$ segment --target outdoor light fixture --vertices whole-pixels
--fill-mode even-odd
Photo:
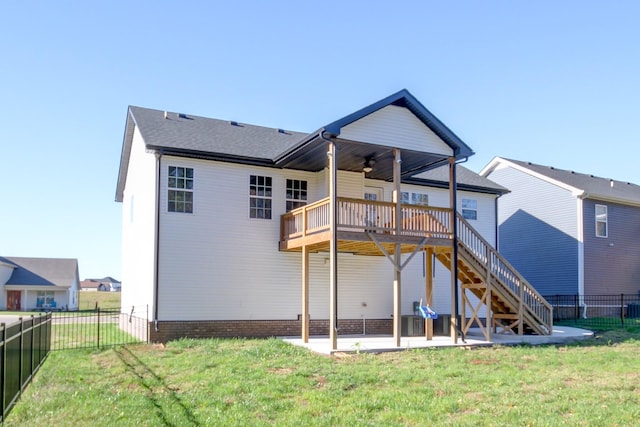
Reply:
[[[375,163],[375,159],[373,157],[369,157],[367,158],[366,158],[363,169],[363,172],[368,173],[372,171]]]

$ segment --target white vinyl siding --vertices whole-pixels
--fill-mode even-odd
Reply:
[[[390,105],[342,128],[340,138],[355,141],[359,141],[391,147],[440,154],[449,156],[453,155],[453,150],[407,108]]]
[[[318,180],[316,174],[299,171],[286,171],[206,161],[166,158],[165,162],[194,168],[198,181],[198,208],[189,216],[163,213],[161,217],[160,282],[160,320],[253,320],[296,319],[301,312],[301,254],[277,251],[280,230],[280,217],[286,210],[286,179],[307,180],[309,194],[323,193],[324,179]],[[388,318],[393,311],[393,265],[384,257],[367,257],[339,254],[339,317],[344,318]],[[328,318],[328,254],[310,254],[311,319]],[[273,221],[256,221],[248,218],[249,200],[246,189],[250,175],[270,175],[273,180]],[[412,302],[425,297],[425,279],[423,275],[423,256],[417,255],[403,271],[402,314],[412,314]],[[433,308],[442,313],[450,313],[450,276],[447,269],[437,263]],[[362,173],[340,174],[339,186],[343,185],[354,193],[358,187],[361,194],[352,197],[363,198]],[[446,208],[449,192],[444,189],[429,190],[430,200],[439,200]],[[483,195],[479,195],[479,210],[491,206],[490,213],[494,212],[492,199],[482,205]],[[377,187],[386,186],[385,194],[391,194],[391,184],[370,180]],[[423,186],[407,186],[409,191],[425,191]],[[489,223],[483,232],[492,228]],[[165,198],[166,191],[160,191]]]
[[[145,152],[144,142],[137,128],[134,132],[126,184],[124,191],[122,214],[122,279],[123,287],[121,297],[121,306],[126,307],[134,306],[139,307],[149,306],[149,313],[153,313],[154,241],[155,229],[156,189],[155,185],[156,177],[156,159],[153,153]],[[166,168],[163,174],[166,178]],[[133,204],[135,199],[135,212]]]

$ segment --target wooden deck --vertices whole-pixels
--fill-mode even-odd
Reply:
[[[410,253],[423,246],[452,247],[452,234],[450,225],[451,209],[402,204],[402,219],[400,232],[396,231],[395,203],[345,198],[337,198],[337,225],[338,251],[371,256],[384,256],[381,246],[389,253],[393,253],[396,244],[400,244],[402,253]],[[331,237],[329,226],[329,199],[327,198],[292,211],[281,217],[280,251],[301,251],[305,244],[310,252],[328,251]]]
[[[490,340],[490,331],[522,335],[526,333],[550,335],[553,327],[552,307],[511,265],[458,214],[456,214],[458,255],[457,271],[462,293],[462,330],[466,333],[474,324],[480,327],[487,340]],[[337,198],[337,251],[360,255],[379,256],[393,254],[398,243],[403,254],[423,250],[433,251],[439,261],[450,270],[453,250],[452,215],[451,209],[412,205],[401,205],[401,216],[400,227],[396,227],[396,207],[394,203],[345,198]],[[292,211],[281,217],[280,251],[301,251],[305,245],[309,252],[329,251],[331,237],[329,199],[327,198]],[[489,309],[491,318],[489,325],[483,325],[478,315],[482,304]],[[480,301],[474,304],[469,295],[475,295]]]

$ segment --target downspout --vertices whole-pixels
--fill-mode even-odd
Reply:
[[[160,240],[159,242],[160,234],[160,219],[161,177],[161,160],[163,152],[160,150],[155,152],[156,162],[156,207],[154,239],[155,243],[154,252],[154,280],[153,278],[154,286],[154,326],[155,332],[159,332],[158,322],[159,312],[158,303],[159,305],[159,262]]]
[[[499,230],[498,219],[499,221],[498,214],[499,214],[498,207],[498,202],[499,196],[497,196],[494,200],[494,214],[495,222],[494,220],[495,244],[496,250],[499,254],[500,251],[499,248]]]
[[[457,215],[457,185],[456,162],[454,157],[450,163],[450,177],[451,195],[450,195],[453,212],[452,231],[452,265],[453,269],[452,273],[453,277],[452,281],[454,290],[454,311],[453,316],[456,332],[462,335],[461,330],[461,326],[458,322],[459,306],[458,273],[458,238]],[[462,339],[464,343],[464,336],[461,336]]]

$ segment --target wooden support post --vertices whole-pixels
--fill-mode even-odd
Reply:
[[[337,350],[337,341],[338,327],[337,323],[338,315],[338,306],[337,281],[338,281],[337,250],[337,157],[336,144],[334,140],[330,140],[328,149],[329,167],[330,171],[329,176],[330,220],[330,231],[331,235],[330,240],[330,308],[329,333],[332,350]]]
[[[395,343],[397,347],[401,347],[401,263],[402,259],[401,254],[401,245],[396,243],[394,254],[394,280],[393,293],[394,297],[393,328]],[[393,197],[393,201],[395,205],[394,215],[395,221],[395,232],[396,236],[400,236],[402,229],[401,191],[401,158],[399,149],[394,149],[393,178],[394,184]]]
[[[524,284],[518,279],[519,288],[518,321],[518,335],[524,335],[524,315],[523,317],[524,311]]]
[[[492,282],[491,278],[492,270],[492,254],[490,248],[486,248],[487,252],[487,260],[486,264],[487,268],[486,283],[486,293],[485,316],[485,333],[486,341],[491,341],[491,333],[493,320],[492,318],[493,314],[492,307]]]
[[[426,262],[426,272],[425,270],[426,280],[425,282],[426,286],[426,303],[430,308],[432,304],[433,288],[433,278],[434,264],[433,259],[434,255],[434,251],[433,247],[429,247],[425,252]],[[425,319],[425,332],[427,340],[433,340],[433,319]]]
[[[309,343],[309,325],[310,321],[309,314],[309,252],[307,247],[305,244],[302,248],[302,299],[301,330],[301,338],[304,343]]]

